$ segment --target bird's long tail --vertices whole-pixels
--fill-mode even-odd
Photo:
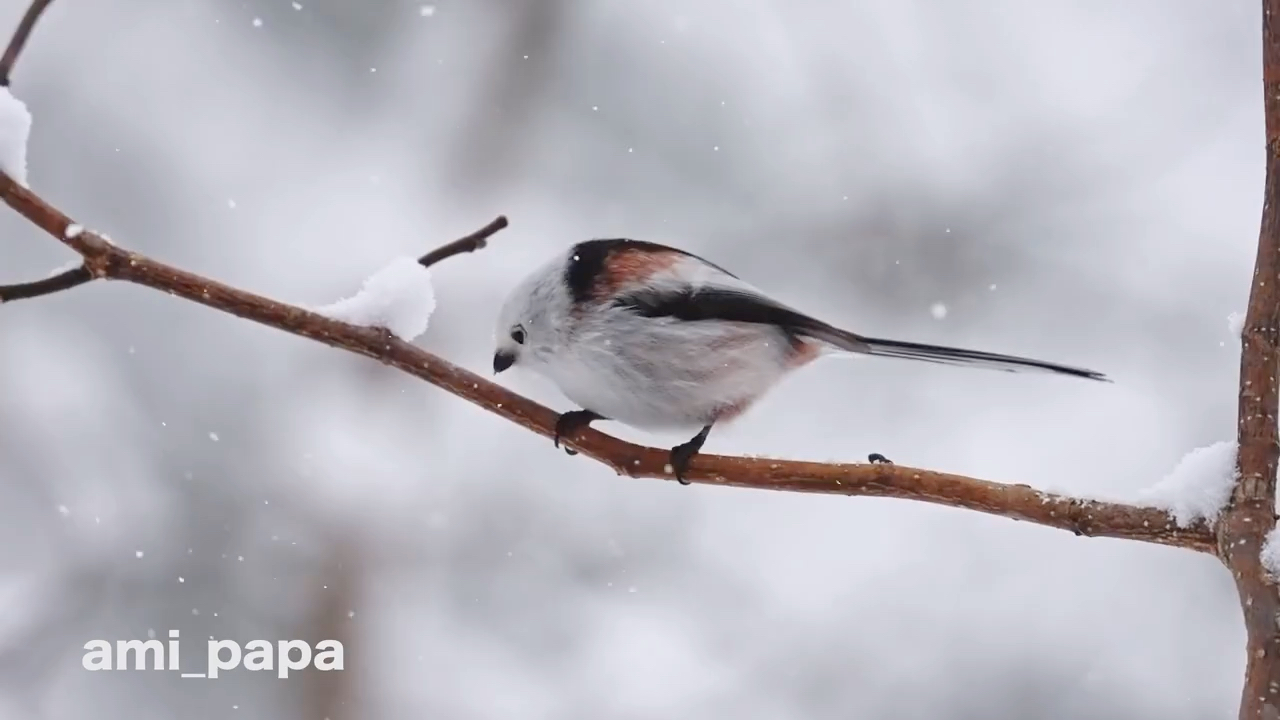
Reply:
[[[1008,372],[1041,372],[1067,375],[1106,382],[1111,382],[1104,374],[1096,371],[1033,359],[966,349],[860,336],[837,328],[830,328],[830,332],[814,333],[819,339],[849,351],[874,356],[908,359],[957,366],[984,368]]]

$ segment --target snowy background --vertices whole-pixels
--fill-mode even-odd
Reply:
[[[787,302],[862,332],[1035,356],[1107,371],[1115,385],[883,361],[821,363],[793,378],[738,424],[714,433],[706,450],[850,461],[878,451],[901,463],[1080,493],[1130,495],[1162,478],[1188,450],[1233,436],[1238,344],[1225,319],[1245,305],[1261,202],[1262,136],[1258,2],[1241,0],[768,2],[525,0],[301,0],[57,0],[41,24],[14,80],[36,119],[29,155],[31,186],[82,222],[150,255],[258,292],[309,305],[338,299],[395,256],[420,253],[507,213],[514,223],[484,252],[447,261],[435,271],[438,309],[419,344],[481,373],[489,368],[494,317],[504,290],[531,264],[581,238],[621,235],[672,243],[709,256]],[[1230,577],[1208,556],[1118,541],[1094,540],[978,514],[889,500],[817,497],[627,480],[421,382],[352,356],[132,286],[97,284],[0,310],[0,717],[608,719],[707,718],[1218,718],[1234,716],[1243,668],[1243,630]],[[79,665],[84,641],[163,635],[182,630],[185,668],[201,670],[202,638],[344,640],[347,671],[291,677],[236,671],[207,682],[164,672],[85,672]],[[73,257],[8,210],[0,214],[0,283],[36,279]],[[566,403],[535,379],[504,375],[502,381],[562,409]],[[6,37],[27,0],[0,0],[0,24]],[[666,443],[683,440],[601,427],[633,439]]]

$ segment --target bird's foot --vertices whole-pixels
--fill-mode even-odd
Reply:
[[[868,455],[868,462],[872,464],[893,464],[893,462],[880,453],[872,453]]]
[[[671,449],[669,463],[677,481],[684,486],[692,483],[685,477],[689,464],[693,457],[697,455],[704,443],[711,429],[711,424],[701,430],[696,436],[687,442],[676,446]]]
[[[689,463],[698,452],[700,448],[696,447],[690,442],[675,446],[671,450],[669,462],[676,479],[681,485],[688,485],[692,482],[685,478]]]
[[[557,418],[553,440],[554,447],[560,447],[560,439],[565,436],[571,435],[581,428],[589,426],[592,421],[607,419],[597,413],[587,410],[576,410],[563,413]],[[579,452],[566,446],[563,450],[570,455],[575,455]]]

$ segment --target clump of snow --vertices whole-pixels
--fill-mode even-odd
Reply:
[[[1280,526],[1273,528],[1268,534],[1264,542],[1260,555],[1261,562],[1273,579],[1280,579],[1280,531]]]
[[[12,95],[8,87],[0,87],[0,170],[25,187],[27,183],[27,147],[32,121],[32,116],[23,102]]]
[[[1140,499],[1145,505],[1170,512],[1179,526],[1186,527],[1200,518],[1213,523],[1228,502],[1236,478],[1235,466],[1237,446],[1234,441],[1222,441],[1209,446],[1195,449],[1185,455],[1171,473],[1153,486],[1141,492]]]
[[[1232,312],[1227,317],[1227,324],[1229,332],[1234,336],[1240,336],[1242,332],[1245,320],[1245,314],[1237,312]]]
[[[403,340],[410,341],[425,332],[436,304],[430,272],[413,257],[400,257],[366,280],[357,295],[317,309],[316,312],[336,320],[363,326],[384,328]]]
[[[83,233],[84,229],[81,225],[75,224],[69,224],[65,230],[64,237],[68,239],[73,239],[78,237]]]
[[[939,302],[932,305],[930,309],[931,314],[934,319],[939,320],[945,319],[948,313],[948,309],[946,305]]]

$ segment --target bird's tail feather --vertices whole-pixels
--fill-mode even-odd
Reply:
[[[1062,374],[1106,382],[1111,380],[1100,372],[1040,360],[973,350],[861,336],[831,327],[828,332],[814,333],[816,338],[848,351],[874,356],[908,359],[957,366],[984,368],[1008,372],[1038,372]]]

